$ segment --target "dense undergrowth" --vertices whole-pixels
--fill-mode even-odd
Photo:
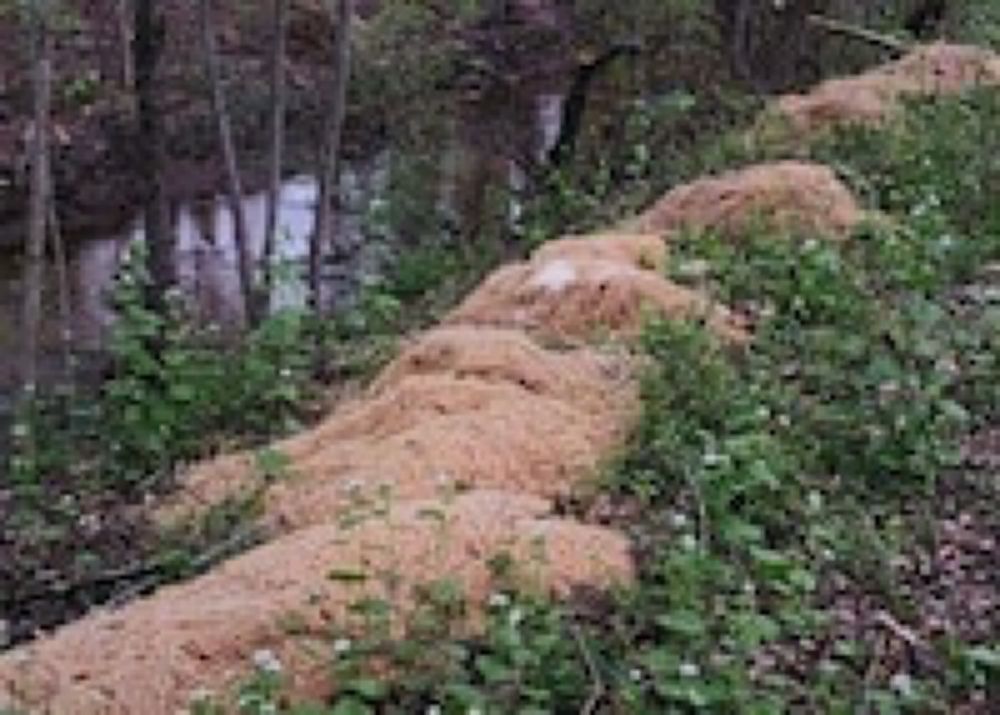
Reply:
[[[0,646],[28,638],[36,628],[54,626],[98,604],[128,599],[168,581],[188,577],[253,542],[254,495],[224,505],[202,522],[165,535],[147,525],[141,505],[170,490],[185,466],[224,451],[255,448],[307,426],[392,357],[400,336],[433,323],[494,266],[528,251],[544,237],[601,224],[624,209],[614,202],[622,193],[615,187],[627,182],[636,197],[650,195],[650,146],[635,141],[633,151],[599,159],[584,154],[572,165],[541,179],[532,193],[516,197],[498,188],[485,197],[482,221],[475,237],[450,234],[448,217],[428,208],[435,198],[423,194],[419,161],[412,177],[395,186],[366,221],[375,232],[403,228],[416,234],[411,245],[402,248],[385,274],[365,284],[354,301],[332,316],[317,318],[302,310],[282,310],[237,340],[192,319],[180,295],[165,316],[147,308],[143,295],[148,281],[138,245],[118,277],[113,302],[118,313],[105,376],[98,385],[79,385],[47,391],[21,407],[13,432],[13,449],[0,471],[0,556],[0,577],[14,586],[0,597]],[[637,129],[657,125],[660,145],[669,139],[671,155],[682,156],[711,105],[707,97],[695,107],[670,100],[668,108],[641,104],[623,108]],[[740,111],[725,111],[711,119],[716,127],[732,125],[748,114],[739,102]],[[273,452],[263,449],[258,460],[263,473],[280,467]],[[691,175],[699,169],[689,160],[684,165]],[[511,201],[520,208],[510,220]]]
[[[430,245],[405,251],[385,277],[364,287],[350,308],[320,320],[299,309],[282,310],[236,341],[191,319],[179,298],[165,317],[147,308],[143,297],[147,281],[137,245],[117,282],[114,302],[119,317],[112,336],[108,374],[99,385],[54,389],[22,404],[13,429],[14,447],[5,471],[0,470],[0,514],[5,514],[0,537],[0,578],[13,586],[0,595],[0,646],[29,637],[34,627],[53,625],[100,602],[132,597],[164,582],[192,575],[232,552],[226,544],[244,548],[255,539],[248,519],[256,508],[253,496],[222,507],[200,523],[164,535],[148,526],[140,506],[175,487],[174,478],[185,466],[223,451],[254,448],[305,427],[390,358],[401,334],[432,321],[496,261],[496,249],[465,256]],[[259,459],[262,471],[274,468],[272,453],[263,449]],[[204,556],[225,547],[213,560]]]
[[[955,712],[993,712],[1000,708],[1000,577],[989,545],[974,553],[947,535],[955,522],[981,547],[1000,535],[997,475],[969,463],[966,437],[996,428],[1000,397],[1000,270],[1000,98],[983,90],[955,100],[914,104],[903,120],[884,130],[847,129],[811,147],[814,157],[831,164],[871,206],[887,213],[841,245],[810,235],[775,236],[764,228],[737,244],[717,236],[687,236],[674,243],[672,277],[703,288],[755,318],[755,345],[743,354],[721,348],[698,326],[651,324],[643,344],[652,361],[644,382],[644,418],[628,449],[606,476],[600,496],[566,507],[628,530],[641,556],[641,581],[625,592],[552,604],[519,593],[516,582],[493,598],[486,634],[473,640],[457,634],[464,598],[446,580],[430,584],[405,642],[389,637],[394,615],[383,602],[357,604],[358,629],[330,636],[331,665],[342,688],[328,703],[290,708],[282,698],[280,665],[265,656],[239,698],[243,712],[427,713],[658,712]],[[160,318],[141,307],[141,273],[129,273],[117,296],[122,317],[114,347],[115,369],[101,395],[56,395],[21,416],[18,438],[36,444],[9,472],[17,506],[7,527],[39,554],[71,542],[82,545],[58,581],[28,584],[47,600],[82,586],[80,609],[115,592],[114,574],[86,546],[87,520],[109,489],[141,495],[168,487],[177,468],[221,449],[260,444],[297,428],[323,410],[327,385],[365,377],[386,360],[399,333],[429,323],[502,255],[521,252],[543,237],[609,222],[677,181],[711,168],[763,158],[726,142],[710,152],[692,150],[693,141],[749,116],[755,103],[738,96],[697,97],[680,92],[637,103],[625,124],[630,136],[607,156],[585,156],[549,182],[491,251],[458,251],[432,244],[403,254],[392,274],[363,292],[355,308],[322,324],[293,311],[277,315],[233,348],[194,328],[182,315]],[[152,586],[205,567],[196,555],[246,522],[237,513],[176,544],[151,543],[134,574],[122,568],[125,585],[153,570]],[[378,683],[367,674],[371,659],[395,665],[396,678]],[[958,549],[969,568],[951,572],[940,555]],[[153,355],[148,337],[165,336]],[[34,555],[20,553],[24,572]],[[109,575],[107,588],[89,587]]]
[[[143,297],[147,279],[137,252],[119,274],[114,302],[118,315],[106,370],[99,381],[46,391],[22,406],[13,431],[13,450],[0,470],[0,578],[14,586],[0,596],[0,647],[29,638],[37,628],[53,627],[102,603],[119,603],[165,582],[203,571],[220,557],[253,543],[254,494],[166,537],[146,522],[143,507],[175,486],[175,476],[190,464],[227,450],[253,449],[307,426],[390,358],[401,335],[433,323],[495,265],[523,255],[547,237],[607,224],[643,203],[665,186],[702,172],[701,146],[729,127],[748,121],[758,103],[734,87],[681,90],[630,103],[614,99],[643,93],[627,63],[618,63],[603,79],[612,90],[595,89],[600,111],[593,111],[572,160],[557,169],[540,167],[524,190],[490,184],[482,198],[475,226],[463,226],[438,201],[439,155],[433,150],[395,152],[389,186],[364,218],[367,238],[404,237],[386,274],[365,281],[357,297],[333,316],[316,318],[301,310],[282,311],[238,339],[197,323],[186,311],[181,295],[165,316],[148,309]],[[408,141],[441,143],[438,113],[429,111],[412,118]],[[605,142],[607,123],[623,122],[629,130],[623,142]],[[280,458],[264,448],[259,461],[263,472],[280,469]]]
[[[846,129],[812,147],[814,156],[832,163],[882,215],[841,243],[809,235],[775,235],[764,226],[741,241],[694,234],[675,241],[671,272],[754,317],[755,341],[742,353],[721,347],[699,325],[650,324],[643,343],[651,362],[643,383],[644,415],[629,447],[607,474],[597,508],[588,499],[573,507],[585,516],[599,514],[633,534],[642,570],[637,585],[611,596],[552,603],[519,594],[515,586],[491,598],[488,626],[481,638],[458,637],[451,629],[463,598],[444,582],[430,586],[409,638],[401,643],[386,636],[392,615],[384,604],[358,604],[362,637],[331,637],[331,662],[342,688],[328,703],[293,707],[282,704],[280,663],[261,662],[259,675],[240,693],[243,712],[351,713],[838,712],[996,712],[1000,705],[1000,590],[994,552],[1000,528],[996,461],[970,458],[968,437],[996,428],[1000,406],[1000,322],[997,265],[1000,254],[1000,95],[981,90],[953,100],[922,102],[886,129]],[[396,667],[389,682],[372,681],[365,668],[373,660]]]

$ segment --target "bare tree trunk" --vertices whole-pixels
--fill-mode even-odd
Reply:
[[[56,274],[58,307],[64,378],[71,384],[73,375],[73,352],[72,312],[69,285],[67,257],[57,210],[57,201],[55,193],[55,183],[50,174],[47,195],[47,210],[48,232]]]
[[[314,230],[310,241],[309,276],[310,304],[317,313],[322,309],[321,273],[324,250],[331,245],[332,233],[332,202],[337,192],[340,166],[340,153],[345,116],[351,57],[350,47],[352,18],[354,13],[354,0],[336,0],[335,24],[333,43],[334,61],[324,119],[323,153],[320,170],[319,192]]]
[[[134,0],[134,76],[137,105],[138,137],[138,162],[146,174],[143,203],[148,266],[151,279],[149,302],[154,309],[162,310],[165,306],[167,292],[176,284],[176,268],[174,260],[174,233],[171,225],[164,181],[164,170],[166,155],[162,110],[160,104],[157,77],[165,34],[164,20],[156,10],[157,0]]]
[[[234,223],[234,239],[237,255],[239,277],[243,300],[244,313],[249,325],[257,324],[257,315],[254,288],[253,262],[251,257],[246,219],[242,201],[243,193],[232,132],[232,126],[215,35],[211,0],[199,0],[203,48],[211,86],[213,111],[217,126],[227,182],[227,196]]]
[[[270,300],[273,283],[272,261],[277,240],[279,203],[284,157],[284,144],[287,85],[285,67],[287,50],[288,0],[274,0],[270,95],[271,115],[271,137],[269,179],[267,198],[264,240],[261,258],[262,286],[259,299],[261,303],[260,315],[266,314]]]
[[[36,2],[28,10],[30,27],[33,82],[33,127],[30,162],[31,167],[30,186],[29,226],[25,252],[23,287],[22,326],[24,351],[21,364],[21,382],[23,393],[28,400],[35,393],[37,382],[39,340],[42,305],[42,285],[47,212],[47,197],[49,189],[49,125],[51,94],[51,39],[47,24],[47,8]]]
[[[128,10],[128,0],[117,0],[115,10],[115,16],[119,38],[121,54],[121,74],[122,86],[128,93],[134,89],[134,62],[132,54],[132,35]]]
[[[754,71],[750,54],[751,48],[750,38],[751,18],[751,0],[738,0],[736,4],[733,34],[731,41],[731,60],[734,70],[734,75],[741,80],[746,81],[754,79]]]

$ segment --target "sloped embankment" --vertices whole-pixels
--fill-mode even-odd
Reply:
[[[406,612],[408,600],[394,597],[444,576],[461,588],[473,604],[489,593],[491,559],[512,556],[535,586],[563,594],[584,583],[604,588],[630,576],[629,545],[625,538],[610,531],[549,517],[551,505],[543,499],[477,490],[453,499],[401,503],[387,515],[372,516],[351,528],[330,524],[301,529],[252,551],[187,584],[171,587],[116,612],[92,616],[25,650],[7,655],[0,667],[6,686],[31,712],[88,713],[172,714],[185,711],[195,693],[224,693],[226,686],[245,674],[251,656],[262,649],[271,652],[287,667],[295,693],[319,697],[327,684],[329,668],[324,656],[331,623],[348,621],[350,605],[364,598],[393,599]]]
[[[989,50],[971,46],[936,43],[918,47],[900,59],[855,76],[827,80],[805,94],[790,94],[779,99],[763,117],[759,130],[764,138],[798,141],[805,140],[832,127],[847,123],[876,123],[891,117],[900,107],[902,100],[915,97],[953,95],[978,84],[1000,85],[1000,57]]]
[[[739,344],[749,339],[737,316],[662,277],[668,247],[657,234],[609,234],[562,239],[543,246],[526,262],[500,268],[447,317],[442,326],[416,338],[357,401],[346,405],[313,429],[273,446],[289,459],[288,475],[270,483],[259,480],[251,454],[225,457],[195,469],[160,518],[170,522],[197,514],[227,497],[261,488],[265,520],[282,536],[186,584],[170,587],[113,613],[96,615],[0,658],[0,690],[33,708],[76,713],[171,713],[184,708],[197,690],[223,691],[247,672],[253,653],[263,649],[276,653],[294,674],[292,690],[306,694],[329,686],[322,660],[304,656],[358,598],[373,595],[390,599],[404,614],[412,605],[416,585],[444,577],[458,581],[475,612],[495,582],[488,565],[499,556],[512,556],[535,588],[563,593],[580,586],[608,587],[633,576],[628,542],[620,533],[551,517],[552,498],[570,491],[622,442],[637,412],[636,371],[627,345],[649,314],[678,319],[703,317],[722,339]],[[750,181],[742,189],[737,179],[730,190],[746,194],[745,210],[758,213],[765,208]],[[760,167],[755,179],[781,167]],[[346,581],[330,577],[332,573],[351,573]],[[294,633],[281,625],[294,620]]]
[[[754,167],[676,189],[621,232],[564,239],[543,246],[528,261],[499,269],[437,328],[416,339],[358,401],[346,405],[313,429],[273,446],[288,458],[288,473],[268,482],[256,475],[252,455],[224,457],[195,469],[161,517],[168,522],[196,514],[230,496],[259,489],[275,539],[188,583],[172,586],[112,613],[97,614],[0,657],[0,706],[12,703],[39,713],[171,713],[184,710],[197,690],[224,693],[249,670],[254,652],[267,649],[285,662],[294,693],[315,694],[330,686],[322,645],[333,624],[344,624],[349,606],[366,595],[387,599],[404,613],[413,606],[418,585],[445,577],[458,583],[474,609],[499,582],[489,564],[512,556],[529,586],[562,594],[584,585],[605,588],[633,577],[628,541],[620,533],[552,516],[552,498],[569,491],[621,443],[637,412],[635,362],[627,347],[648,314],[673,319],[702,317],[720,338],[739,345],[750,338],[738,317],[705,296],[669,283],[661,274],[668,247],[659,234],[683,228],[712,228],[735,234],[751,220],[793,221],[839,238],[863,215],[847,191],[823,166],[783,163]]]
[[[843,238],[863,217],[853,196],[829,167],[801,161],[783,161],[770,164],[753,166],[702,179],[674,189],[629,224],[639,230],[666,232],[695,228],[709,228],[725,235],[735,237],[751,228],[755,222],[764,221],[782,230],[800,229]]]

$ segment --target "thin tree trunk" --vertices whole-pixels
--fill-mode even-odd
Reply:
[[[319,192],[314,230],[310,241],[309,276],[310,305],[317,312],[322,309],[321,273],[324,250],[331,245],[332,233],[332,201],[337,193],[340,165],[340,151],[346,111],[347,90],[350,74],[351,54],[350,50],[351,24],[354,8],[354,0],[335,0],[336,6],[334,36],[333,40],[334,62],[324,118],[323,153],[320,170]]]
[[[49,188],[49,125],[51,94],[51,40],[47,25],[46,8],[35,2],[28,10],[31,36],[31,58],[33,69],[33,129],[30,160],[31,164],[29,222],[23,279],[22,327],[24,351],[21,364],[21,382],[23,393],[28,400],[35,393],[37,382],[39,340],[42,305],[42,287],[47,208],[47,196]]]
[[[243,193],[232,132],[232,125],[215,35],[211,0],[199,0],[203,48],[211,86],[213,113],[215,117],[227,182],[227,197],[234,224],[234,241],[237,254],[238,270],[245,315],[250,326],[257,323],[256,302],[254,298],[254,286],[253,263],[250,252],[246,219],[242,201]]]
[[[277,240],[279,203],[284,158],[285,120],[287,88],[285,66],[287,50],[288,0],[274,0],[270,98],[271,112],[271,137],[269,179],[267,198],[264,240],[261,258],[260,314],[265,315],[269,305],[273,284],[273,257]]]
[[[57,211],[57,200],[55,192],[55,184],[50,171],[47,202],[48,233],[56,272],[58,308],[63,366],[63,375],[68,383],[72,383],[73,361],[73,345],[71,298],[69,288],[68,268],[66,252]]]
[[[151,282],[148,299],[153,310],[165,309],[167,292],[176,285],[175,240],[166,199],[164,172],[166,156],[162,110],[160,104],[157,77],[165,34],[164,20],[156,10],[157,0],[134,0],[134,76],[137,107],[138,137],[138,162],[146,173],[143,196],[145,236],[148,248],[147,259]]]
[[[714,6],[719,28],[723,50],[733,76],[740,81],[746,81],[750,79],[751,71],[749,64],[749,57],[748,34],[751,15],[750,0],[715,0]]]
[[[739,79],[745,81],[753,81],[754,73],[750,56],[751,48],[750,44],[751,10],[751,0],[738,0],[736,4],[734,28],[730,52],[735,76]]]
[[[128,5],[128,0],[116,0],[115,14],[121,53],[121,74],[122,86],[128,93],[134,89],[134,62],[132,54],[132,34],[129,20]]]

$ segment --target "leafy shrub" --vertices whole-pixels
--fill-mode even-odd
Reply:
[[[302,314],[283,312],[268,319],[248,335],[238,349],[223,345],[210,329],[199,329],[184,315],[183,306],[176,303],[164,317],[145,307],[144,294],[146,285],[140,253],[132,254],[119,281],[116,300],[119,317],[114,329],[111,347],[115,373],[105,384],[101,410],[101,438],[113,460],[106,467],[130,482],[161,476],[181,460],[198,457],[211,447],[205,436],[216,435],[216,439],[244,434],[278,434],[292,427],[308,376],[310,343]]]

